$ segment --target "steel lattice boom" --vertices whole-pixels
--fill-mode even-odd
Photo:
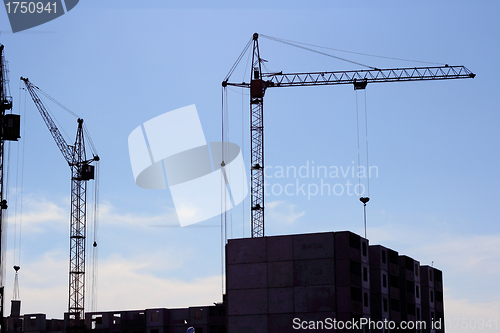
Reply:
[[[39,88],[35,86],[26,78],[20,78],[24,82],[31,96],[33,101],[37,107],[42,116],[42,118],[46,124],[57,145],[64,157],[68,164],[71,164],[73,158],[71,149],[66,142],[50,115],[45,106],[41,100],[36,93],[35,90],[39,90]]]
[[[347,84],[353,84],[354,89],[365,89],[368,83],[422,81],[458,79],[474,78],[475,74],[463,66],[444,66],[380,69],[341,71],[333,71],[302,73],[262,73],[261,68],[261,61],[258,42],[258,33],[253,34],[253,49],[251,82],[227,82],[230,76],[242,56],[238,60],[222,83],[222,87],[231,86],[250,88],[251,132],[251,206],[252,216],[251,225],[252,237],[264,237],[264,152],[263,99],[267,88],[278,87],[311,86]]]
[[[346,84],[352,84],[361,86],[368,83],[385,82],[417,81],[422,80],[436,80],[455,79],[474,78],[475,74],[463,66],[442,66],[438,67],[423,67],[369,70],[347,71],[322,72],[302,73],[262,73],[263,84],[265,89],[272,87],[280,87],[303,86]],[[250,88],[253,83],[231,83],[227,82],[227,85]]]
[[[83,119],[78,119],[78,125],[76,137],[74,145],[68,145],[53,121],[45,106],[36,93],[39,89],[25,78],[21,78],[24,82],[26,87],[46,124],[56,143],[71,169],[72,180],[71,181],[71,203],[70,226],[70,260],[69,283],[69,294],[68,315],[69,313],[68,330],[75,332],[84,332],[84,307],[85,285],[85,265],[86,215],[86,188],[88,180],[94,179],[94,167],[90,164],[95,161],[99,161],[99,157],[94,155],[92,159],[87,160],[85,146],[83,126]]]

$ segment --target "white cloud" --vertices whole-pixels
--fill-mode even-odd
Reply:
[[[107,261],[101,265],[99,273],[99,289],[98,310],[135,309],[158,307],[186,307],[198,305],[210,305],[221,300],[222,288],[221,276],[211,276],[199,278],[189,281],[171,278],[161,278],[153,275],[150,271],[155,265],[122,259],[118,261]]]
[[[112,253],[99,259],[98,278],[98,310],[114,310],[159,307],[179,307],[212,304],[221,300],[221,276],[208,276],[199,271],[194,272],[191,279],[185,263],[190,263],[197,252],[196,248],[184,247],[181,252],[169,243],[161,244],[151,252],[151,247],[140,250],[143,246],[135,246],[129,255]],[[30,257],[24,254],[19,275],[20,294],[23,313],[46,313],[48,317],[59,318],[67,311],[68,297],[68,254],[65,248],[54,248],[54,243],[46,238],[40,238],[36,233],[47,231],[55,225],[61,230],[67,230],[69,221],[65,207],[69,207],[69,203],[52,202],[42,197],[28,196],[24,203],[23,232],[27,237],[23,243],[24,253],[30,252]],[[120,229],[119,237],[128,232],[136,233],[139,227],[143,229],[142,237],[146,235],[152,230],[144,227],[153,225],[178,226],[177,219],[173,210],[156,215],[148,214],[119,213],[110,203],[100,204],[100,221],[113,228],[120,226],[131,231]],[[10,298],[14,277],[14,269],[7,269],[6,290],[6,298]],[[12,249],[6,253],[7,267],[13,267],[14,254]],[[86,304],[91,300],[90,285],[87,280]],[[131,245],[123,242],[117,244],[119,249]],[[87,279],[91,276],[91,272],[87,266]],[[183,277],[179,278],[169,277],[169,274]],[[90,260],[90,251],[87,255]]]
[[[100,261],[98,275],[98,286],[97,311],[106,311],[132,309],[141,309],[159,307],[186,307],[200,305],[209,305],[221,301],[222,287],[221,276],[209,276],[183,280],[155,275],[159,266],[165,269],[175,269],[177,260],[182,261],[182,256],[175,256],[171,253],[158,252],[150,254],[141,254],[134,258],[125,258],[115,255]],[[68,262],[66,254],[59,252],[49,252],[44,254],[37,261],[27,262],[23,264],[24,269],[19,272],[20,280],[20,295],[23,313],[46,313],[48,318],[62,318],[63,313],[67,312],[68,292]],[[86,299],[86,311],[91,311],[89,305],[91,301],[90,285],[87,280]],[[91,272],[87,269],[87,279]],[[169,262],[164,258],[172,258]]]
[[[48,228],[65,226],[69,225],[70,208],[69,199],[63,200],[59,202],[49,200],[43,196],[33,195],[25,195],[22,204],[23,208],[22,217],[19,213],[15,214],[16,210],[14,206],[10,207],[9,214],[9,220],[10,228],[14,228],[14,223],[17,223],[17,228],[19,228],[19,224],[22,220],[22,233],[38,233],[42,232]],[[179,225],[179,223],[174,209],[167,209],[161,214],[152,215],[127,213],[118,213],[115,207],[109,201],[99,205],[99,221],[104,221],[108,225],[118,225],[124,227],[142,227],[154,225]],[[89,216],[92,210],[90,206],[86,208]],[[90,225],[90,218],[88,218],[88,225]]]
[[[417,227],[400,224],[389,224],[368,229],[368,237],[370,240],[370,244],[379,244],[393,248],[403,254],[413,256],[423,264],[429,264],[433,261],[435,265],[446,265],[447,269],[447,274],[456,274],[466,272],[480,272],[483,274],[500,275],[500,234],[478,235],[473,235],[451,234],[446,230],[441,230],[437,229],[430,233],[422,230]]]
[[[456,299],[449,295],[445,289],[445,330],[450,333],[467,332],[496,332],[500,327],[500,301],[498,300],[487,302],[478,302],[474,303],[464,298]]]
[[[23,231],[37,233],[42,232],[45,226],[54,226],[69,223],[69,201],[65,210],[60,203],[47,200],[45,197],[34,195],[23,195],[22,204],[20,198],[15,198],[10,200],[9,209],[9,224],[12,225],[15,223],[22,223]],[[22,216],[20,213],[20,208],[22,205]]]
[[[500,235],[475,235],[449,237],[438,240],[421,248],[419,252],[431,258],[435,258],[436,262],[445,263],[452,269],[448,273],[479,272],[486,274],[497,275],[500,279],[500,249],[498,245],[500,242]]]
[[[451,234],[448,229],[436,227],[431,234],[417,226],[399,223],[392,223],[368,229],[368,233],[371,244],[380,244],[395,249],[401,254],[406,254],[420,261],[421,265],[429,265],[434,261],[434,266],[442,270],[445,290],[445,323],[447,332],[497,332],[500,324],[500,289],[497,284],[500,279],[500,234],[473,235],[469,234]]]
[[[268,209],[273,209],[284,203],[284,201],[273,201],[266,204],[266,205]]]
[[[296,222],[300,218],[305,215],[305,211],[296,212],[296,205],[288,203],[284,201],[273,201],[266,204],[268,217],[272,221],[287,224],[292,224]]]
[[[142,227],[156,225],[180,225],[176,213],[174,209],[166,209],[163,213],[154,215],[139,214],[125,213],[126,214],[119,213],[111,203],[107,202],[99,205],[99,220],[102,221],[109,225],[118,225],[124,227]]]

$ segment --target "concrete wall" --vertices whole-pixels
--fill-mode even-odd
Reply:
[[[294,332],[292,319],[297,318],[303,320],[321,320],[344,317],[347,321],[354,317],[370,316],[370,278],[368,241],[355,234],[349,232],[323,233],[278,236],[250,239],[229,239],[226,249],[228,332]]]
[[[255,239],[234,239],[229,241],[226,250],[228,260],[226,265],[227,289],[228,332],[293,332],[293,317],[311,318],[322,317],[333,317],[335,309],[335,288],[334,233],[318,233],[287,236],[268,237]]]
[[[86,319],[87,331],[93,333],[137,333],[141,332],[148,333],[185,333],[188,327],[194,327],[197,332],[209,332],[220,333],[225,332],[226,324],[226,312],[224,304],[215,306],[204,306],[173,309],[159,308],[142,310],[86,313]]]

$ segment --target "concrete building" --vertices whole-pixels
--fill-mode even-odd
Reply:
[[[195,333],[226,333],[226,315],[225,306],[221,304],[220,305],[170,309],[163,308],[127,311],[118,311],[86,313],[85,318],[86,331],[94,333],[185,333],[189,327],[195,328]],[[64,320],[60,319],[46,319],[46,314],[26,314],[18,318],[7,317],[7,332],[54,333],[65,333],[68,321],[68,315],[66,312]]]
[[[443,279],[441,270],[428,266],[421,266],[417,260],[380,245],[370,245],[367,239],[348,231],[342,231],[256,238],[230,239],[226,247],[226,295],[223,304],[175,309],[160,308],[131,311],[120,311],[85,313],[86,330],[90,333],[184,333],[190,327],[194,327],[196,333],[240,333],[253,332],[264,333],[308,331],[313,328],[318,332],[392,332],[444,333]],[[6,318],[8,332],[52,333],[65,333],[68,320],[49,319],[43,314],[20,314],[14,311],[11,317]],[[400,324],[407,322],[414,326],[402,330]],[[355,323],[361,326],[346,329]],[[425,327],[421,326],[420,321],[425,321]]]
[[[227,301],[227,332],[296,332],[299,327],[321,329],[326,332],[344,331],[355,332],[444,332],[444,327],[432,330],[431,323],[443,318],[442,272],[429,266],[421,267],[418,261],[380,245],[370,246],[368,240],[348,231],[244,239],[230,239],[226,247]],[[366,322],[357,329],[346,329],[348,323],[360,322]],[[335,331],[327,318],[336,320]],[[396,325],[393,330],[389,324],[382,325],[385,320]],[[408,323],[408,329],[397,329]],[[426,320],[425,326],[419,321]]]

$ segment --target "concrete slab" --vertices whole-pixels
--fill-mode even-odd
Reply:
[[[275,313],[292,313],[294,305],[294,290],[292,286],[288,288],[268,288],[268,314]]]
[[[259,238],[230,239],[226,247],[226,260],[228,264],[246,263],[265,262],[267,259],[266,253],[267,251],[267,247],[266,243],[267,241],[265,237]]]
[[[307,287],[308,311],[312,312],[336,311],[335,296],[335,288],[332,284],[331,286],[311,286]]]
[[[45,331],[46,329],[46,315],[44,314],[24,314],[24,329],[26,332]]]
[[[293,247],[292,242],[294,237],[290,235],[288,236],[280,236],[266,237],[267,241],[267,261],[280,261],[293,260]]]
[[[244,333],[268,333],[268,315],[246,315],[244,316],[232,316],[228,317],[228,323],[227,332]]]
[[[167,324],[168,322],[168,310],[163,308],[159,308],[161,309],[146,309],[146,326],[152,326],[150,327],[157,326],[162,326]]]
[[[169,309],[168,312],[168,320],[169,326],[180,326],[184,327],[189,320],[189,309],[187,308],[183,308],[179,309]]]
[[[268,332],[290,333],[296,332],[298,331],[293,329],[293,323],[294,313],[284,313],[282,314],[270,314],[268,317]]]
[[[308,312],[307,286],[298,286],[294,287],[294,312],[297,313],[304,313]]]
[[[248,315],[267,314],[268,307],[267,304],[267,289],[263,288],[264,289],[255,289],[233,290],[227,294],[228,302],[227,304],[228,308],[228,316],[237,315]]]
[[[268,287],[293,287],[293,261],[281,261],[277,262],[267,262],[267,281]]]
[[[335,284],[334,263],[334,259],[311,259],[309,260],[300,260],[294,261],[294,286],[309,285],[331,285]]]
[[[190,307],[189,310],[189,322],[188,320],[189,325],[193,326],[198,325],[208,325],[208,307]]]
[[[334,237],[335,253],[335,259],[347,259],[352,258],[360,261],[362,260],[361,256],[362,252],[361,241],[361,236],[347,231],[342,232],[336,232]]]
[[[339,313],[343,313],[352,311],[351,310],[351,297],[350,286],[337,286],[336,290],[337,296],[336,311]]]
[[[226,273],[227,277],[227,290],[239,289],[243,289],[266,288],[267,284],[267,263],[251,263],[249,264],[228,264]]]
[[[328,286],[316,286],[298,287],[294,288],[295,312],[327,312],[336,310],[335,297],[335,285],[330,285]]]
[[[146,327],[146,329],[145,333],[167,333],[168,331],[168,327],[166,326],[160,326],[154,327],[155,326],[151,327]]]
[[[294,259],[306,259],[329,258],[334,258],[334,235],[333,231],[328,233],[319,233],[309,234],[293,235],[293,249]]]

